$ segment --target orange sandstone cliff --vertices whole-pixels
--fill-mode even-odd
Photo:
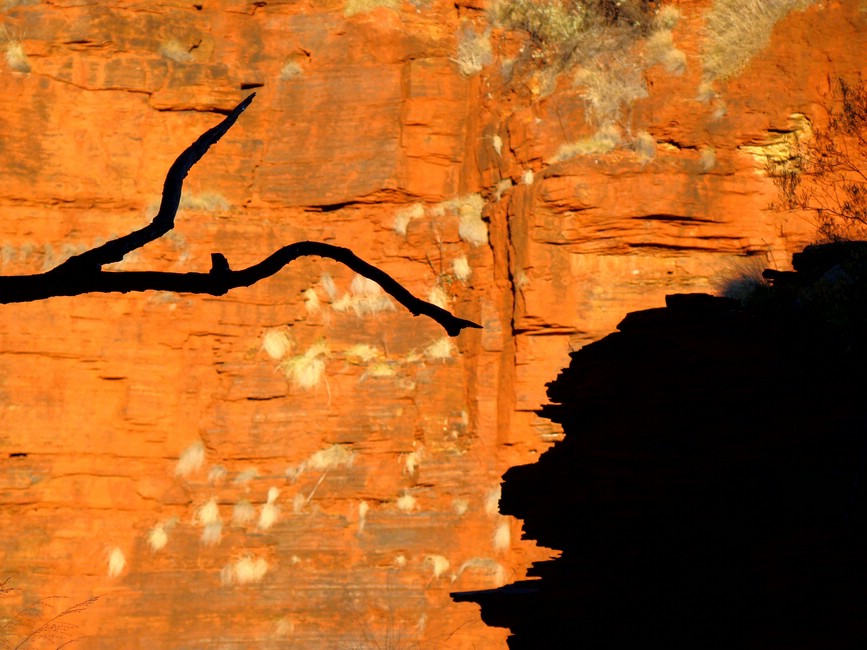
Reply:
[[[454,648],[503,648],[507,630],[485,626],[475,604],[451,602],[448,592],[492,588],[524,577],[530,564],[550,554],[521,537],[521,522],[498,512],[500,475],[512,465],[532,463],[562,433],[535,413],[569,352],[608,333],[626,312],[661,305],[666,292],[711,290],[726,276],[750,266],[782,268],[814,232],[806,216],[769,210],[775,192],[765,165],[785,160],[794,137],[808,137],[833,77],[860,73],[867,21],[860,2],[787,3],[754,47],[734,46],[745,60],[719,64],[707,13],[717,1],[676,1],[622,43],[579,71],[558,69],[522,30],[496,20],[486,2],[224,1],[216,2],[4,2],[5,60],[0,68],[0,252],[3,275],[49,269],[70,255],[146,224],[156,207],[165,172],[178,153],[251,91],[258,96],[236,125],[190,173],[175,231],[119,262],[117,269],[206,270],[215,251],[239,268],[258,261],[281,245],[308,238],[351,247],[417,294],[485,327],[448,340],[433,323],[410,317],[370,284],[335,263],[307,259],[248,289],[217,298],[161,293],[91,295],[0,307],[0,581],[9,578],[0,605],[10,638],[20,640],[71,605],[99,595],[98,600],[57,620],[79,626],[51,632],[88,648],[384,647],[388,642]],[[59,646],[44,630],[32,638],[33,647]]]

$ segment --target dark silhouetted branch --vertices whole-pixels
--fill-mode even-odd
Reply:
[[[56,296],[72,296],[96,292],[126,292],[156,290],[198,294],[223,295],[233,288],[250,286],[279,272],[283,267],[300,257],[313,256],[335,260],[373,281],[414,315],[424,315],[439,323],[450,336],[456,336],[465,328],[481,328],[477,323],[456,317],[446,310],[414,296],[396,280],[380,269],[362,260],[349,249],[319,242],[304,241],[291,244],[278,250],[259,263],[243,269],[232,270],[226,258],[220,253],[212,253],[212,267],[208,273],[193,272],[183,273],[148,271],[104,271],[102,265],[121,261],[126,254],[164,235],[172,229],[180,200],[183,182],[192,166],[224,135],[254,98],[255,92],[245,99],[218,125],[208,130],[180,155],[169,170],[165,182],[159,211],[149,225],[71,258],[45,273],[20,276],[0,276],[0,303],[30,302]]]

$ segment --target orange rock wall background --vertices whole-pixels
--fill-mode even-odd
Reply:
[[[0,307],[0,577],[16,590],[0,597],[1,621],[41,598],[63,596],[9,623],[16,640],[73,603],[98,595],[96,603],[67,617],[81,648],[384,647],[387,638],[425,647],[504,648],[505,630],[485,627],[474,605],[451,603],[449,591],[488,588],[523,577],[530,562],[549,555],[521,537],[521,523],[497,513],[499,476],[513,464],[532,462],[559,434],[533,412],[570,351],[609,332],[627,311],[661,305],[664,293],[709,290],[745,264],[783,268],[814,231],[807,218],[768,210],[775,193],[762,158],[791,135],[793,113],[821,121],[821,99],[833,76],[859,73],[867,20],[858,2],[824,2],[777,22],[767,47],[700,102],[706,0],[675,2],[682,15],[671,35],[686,64],[682,74],[642,64],[647,93],[621,114],[622,141],[613,151],[554,161],[559,146],[593,134],[584,89],[535,65],[525,37],[492,26],[485,3],[418,2],[357,11],[340,2],[224,2],[5,2],[7,58],[0,68],[0,270],[5,274],[37,273],[100,241],[143,226],[155,211],[165,172],[178,153],[252,90],[258,96],[233,128],[190,173],[175,231],[118,263],[119,269],[205,270],[218,250],[237,268],[258,261],[281,245],[305,238],[348,246],[419,294],[485,326],[449,341],[433,323],[413,318],[337,263],[305,259],[253,287],[216,298],[159,293],[87,296]],[[462,72],[459,45],[469,33],[488,37],[492,50],[479,73]],[[656,154],[643,157],[631,134],[647,131]],[[640,40],[629,55],[647,62]],[[59,646],[43,633],[34,645]]]

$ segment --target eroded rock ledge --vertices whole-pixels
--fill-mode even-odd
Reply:
[[[525,535],[563,552],[559,558],[534,565],[530,579],[494,590],[453,594],[455,600],[479,602],[486,624],[511,628],[510,648],[615,647],[652,640],[668,647],[862,647],[867,637],[867,552],[867,405],[864,400],[866,244],[849,243],[810,247],[794,258],[795,273],[773,278],[773,286],[758,286],[743,302],[703,295],[669,296],[666,307],[629,314],[613,334],[572,354],[571,363],[547,389],[551,403],[542,414],[563,426],[566,436],[535,464],[516,467],[505,473],[500,510],[524,520]]]

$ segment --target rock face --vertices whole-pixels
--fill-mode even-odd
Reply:
[[[500,511],[523,519],[525,535],[564,552],[559,558],[536,564],[530,573],[538,578],[483,592],[454,594],[458,600],[480,602],[487,623],[511,628],[510,648],[558,647],[567,638],[576,646],[623,647],[653,637],[668,646],[683,647],[861,647],[867,637],[867,626],[858,603],[864,601],[867,564],[861,552],[867,533],[867,494],[864,489],[865,411],[861,370],[865,357],[863,296],[867,290],[865,244],[842,251],[839,246],[809,249],[794,261],[800,271],[745,310],[733,301],[702,294],[670,295],[667,307],[628,314],[615,333],[572,354],[572,364],[548,387],[552,404],[542,412],[563,426],[566,436],[534,464],[511,468],[505,475]],[[837,322],[828,319],[833,305],[837,307]]]
[[[176,230],[116,265],[122,270],[207,270],[213,251],[242,268],[291,241],[309,239],[349,246],[416,292],[486,327],[449,341],[433,324],[409,318],[371,286],[333,263],[305,259],[274,278],[218,299],[166,294],[82,296],[0,308],[0,578],[16,589],[0,598],[4,619],[43,597],[64,596],[11,621],[18,640],[67,606],[98,595],[100,600],[60,620],[77,623],[80,647],[367,647],[393,640],[451,647],[502,647],[507,631],[485,626],[475,605],[452,603],[449,591],[486,589],[524,577],[527,567],[549,553],[520,538],[521,523],[497,511],[500,475],[510,466],[533,461],[561,432],[537,414],[547,381],[568,362],[568,352],[609,332],[625,312],[660,305],[666,293],[707,289],[724,271],[746,259],[778,267],[813,234],[805,218],[766,210],[775,193],[763,169],[820,111],[828,76],[860,71],[866,26],[858,2],[825,3],[782,15],[742,69],[708,78],[705,0],[679,2],[680,17],[641,32],[607,57],[629,62],[640,85],[601,122],[590,76],[557,75],[521,29],[492,25],[484,2],[223,2],[3,3],[6,45],[0,102],[0,258],[2,274],[37,273],[98,242],[142,227],[154,212],[165,172],[176,155],[250,91],[258,96],[239,122],[190,174]]]

